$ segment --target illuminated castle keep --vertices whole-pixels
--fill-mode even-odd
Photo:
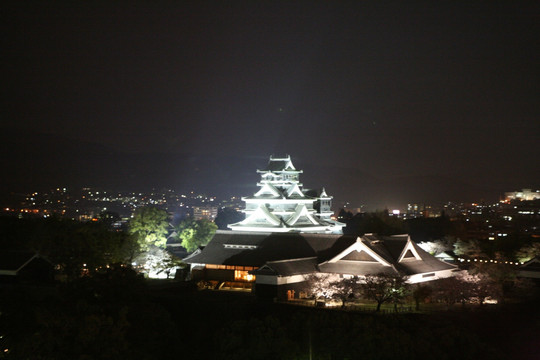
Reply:
[[[303,190],[298,178],[302,171],[295,168],[289,156],[282,158],[271,157],[266,168],[257,172],[261,175],[259,190],[253,196],[244,198],[246,220],[229,225],[232,230],[218,230],[210,242],[182,260],[190,266],[192,280],[212,289],[227,290],[252,290],[260,297],[286,299],[305,297],[311,287],[309,278],[318,277],[338,280],[379,274],[397,275],[406,274],[408,283],[418,283],[453,276],[460,270],[454,265],[442,262],[423,250],[406,235],[383,237],[371,234],[361,236],[340,234],[344,224],[331,219],[331,198],[324,190],[318,191]]]
[[[303,170],[296,170],[289,155],[283,158],[270,157],[268,164],[265,169],[256,171],[261,175],[261,181],[256,185],[261,188],[252,196],[241,199],[246,203],[245,211],[246,219],[240,222],[228,225],[232,230],[239,231],[274,232],[341,233],[344,224],[331,219],[331,203],[332,197],[327,195],[324,188],[320,191],[304,190],[298,179]]]

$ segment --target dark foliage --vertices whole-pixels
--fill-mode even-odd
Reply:
[[[396,217],[388,215],[388,211],[379,211],[381,212],[367,213],[359,213],[351,217],[345,218],[339,221],[345,221],[347,225],[344,229],[344,233],[347,234],[362,235],[366,233],[375,233],[381,235],[391,235],[402,234],[406,232],[406,230],[404,222]]]
[[[228,230],[228,225],[234,223],[239,222],[245,219],[245,214],[242,213],[232,208],[226,207],[219,209],[217,216],[214,221],[214,222],[218,227],[219,230]]]
[[[133,247],[134,239],[124,232],[112,230],[103,222],[80,222],[66,219],[52,218],[45,219],[41,218],[21,219],[10,217],[0,217],[0,250],[23,250],[37,252],[53,264],[58,265],[59,271],[69,279],[80,277],[83,268],[90,272],[109,264],[121,262],[128,263],[131,256],[128,250]]]
[[[0,298],[0,332],[3,336],[1,344],[11,350],[5,355],[7,359],[167,359],[187,356],[191,359],[308,359],[311,352],[311,359],[421,359],[425,358],[448,359],[505,359],[510,358],[533,359],[536,354],[533,339],[540,337],[540,329],[533,319],[538,313],[537,306],[507,307],[494,311],[454,311],[425,314],[401,314],[393,315],[298,307],[257,301],[251,294],[198,291],[177,283],[167,282],[147,284],[128,269],[116,268],[101,274],[79,280],[60,288],[20,289],[3,289]]]
[[[78,279],[60,288],[44,288],[4,289],[0,304],[2,325],[0,329],[5,341],[3,345],[9,350],[5,355],[5,359],[162,359],[173,356],[174,345],[178,342],[177,327],[171,320],[169,313],[158,304],[150,302],[144,280],[140,278],[130,269],[119,267],[93,276]]]
[[[454,234],[454,226],[448,217],[444,216],[439,217],[431,218],[419,218],[409,219],[405,221],[406,228],[408,233],[415,242],[431,241],[442,238],[446,235]]]

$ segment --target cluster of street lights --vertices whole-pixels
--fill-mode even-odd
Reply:
[[[495,260],[489,259],[491,260],[476,259],[476,258],[471,260],[471,259],[458,258],[458,261],[463,262],[475,262],[492,263],[501,264],[518,265],[522,265],[525,263],[523,262],[501,261]]]

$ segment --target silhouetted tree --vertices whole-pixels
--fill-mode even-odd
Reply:
[[[432,281],[433,291],[432,296],[434,300],[445,304],[448,310],[453,305],[460,302],[463,306],[473,295],[473,289],[471,284],[460,277],[454,276],[456,277],[450,277],[439,279],[433,282]]]
[[[115,263],[129,264],[131,257],[124,250],[128,248],[137,249],[138,245],[135,239],[124,232],[111,231],[101,222],[81,222],[65,219],[49,218],[51,219],[16,219],[3,230],[7,231],[6,237],[7,241],[2,244],[3,248],[11,250],[26,250],[38,252],[58,267],[61,272],[70,279],[78,278],[84,270],[85,273],[93,272],[102,267]]]
[[[469,273],[478,277],[482,280],[481,285],[488,287],[491,294],[490,296],[495,298],[500,302],[504,302],[509,295],[516,291],[519,292],[521,287],[528,287],[530,283],[522,281],[518,276],[517,268],[513,265],[496,263],[476,263],[469,269]]]
[[[120,266],[114,266],[101,272],[80,278],[56,288],[44,289],[33,289],[29,288],[14,290],[8,297],[0,296],[0,307],[2,311],[1,333],[9,345],[9,352],[3,354],[8,359],[157,359],[173,358],[173,352],[182,341],[179,337],[178,327],[174,324],[169,313],[161,306],[151,302],[143,279],[131,269]]]
[[[454,225],[447,216],[441,216],[440,217],[430,218],[424,218],[422,217],[406,220],[405,223],[407,230],[412,239],[418,242],[427,241],[432,241],[435,239],[440,239],[445,236],[453,234]]]
[[[424,301],[431,295],[433,290],[432,290],[431,286],[424,284],[417,284],[413,286],[412,295],[413,298],[415,302],[415,307],[416,311],[420,311],[420,303]]]
[[[343,208],[339,211],[338,216],[338,220],[345,223],[350,220],[353,216],[353,214],[349,211],[348,211]]]
[[[376,311],[380,311],[381,305],[386,302],[393,302],[396,306],[406,296],[407,286],[406,282],[407,277],[400,274],[392,274],[380,273],[375,275],[371,275],[369,274],[365,276],[362,286],[362,293],[365,298],[376,301],[377,305]]]
[[[115,212],[111,211],[104,211],[99,214],[98,220],[102,223],[105,224],[108,228],[112,228],[114,223],[115,223],[121,220],[121,218],[119,214]]]
[[[229,224],[237,223],[245,219],[245,214],[239,212],[232,208],[228,207],[223,207],[218,210],[217,216],[214,222],[220,230],[227,230]]]
[[[381,235],[392,235],[406,233],[404,222],[400,219],[394,216],[390,216],[387,211],[383,211],[368,213],[358,213],[346,221],[347,226],[344,230],[345,233],[350,234],[361,235],[367,233],[375,233]]]
[[[473,259],[478,258],[488,258],[477,240],[466,240],[458,239],[454,244],[454,251],[456,255],[458,255]]]

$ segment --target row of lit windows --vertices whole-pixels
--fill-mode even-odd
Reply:
[[[249,271],[257,269],[257,267],[247,266],[240,266],[224,265],[220,265],[208,264],[207,263],[206,268],[211,269],[215,269],[232,270]]]

